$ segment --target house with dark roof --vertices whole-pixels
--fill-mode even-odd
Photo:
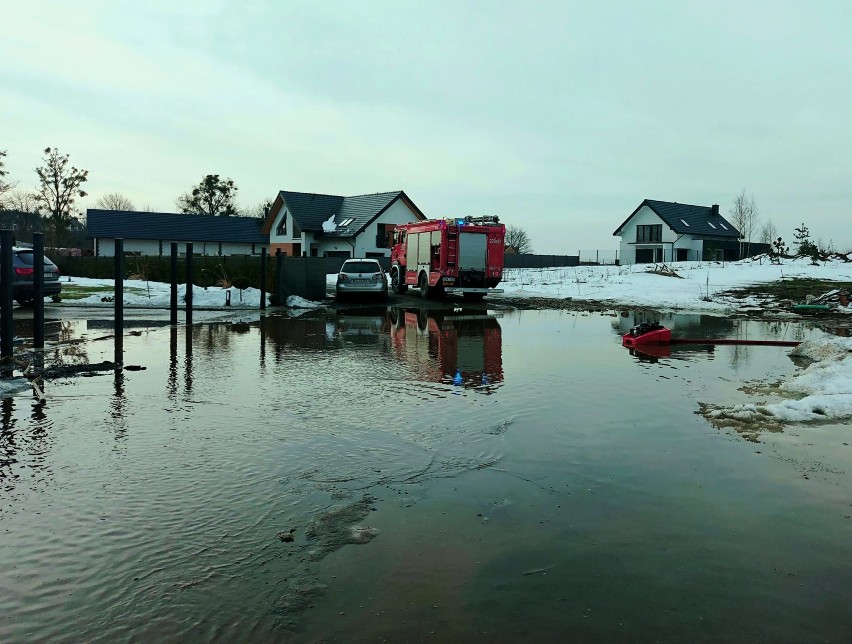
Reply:
[[[740,232],[720,214],[718,205],[700,206],[645,199],[615,231],[612,235],[621,237],[619,261],[623,264],[708,260],[739,260],[739,246]]]
[[[389,234],[395,225],[427,219],[424,214],[403,191],[388,192],[344,197],[331,195],[285,191],[280,191],[271,208],[261,230],[262,234],[268,235],[270,252],[274,254],[279,250],[289,256],[336,257],[361,257],[380,258],[390,256]]]
[[[250,217],[230,217],[169,213],[87,209],[87,237],[93,239],[95,256],[114,256],[115,238],[124,238],[124,253],[135,253],[143,255],[170,256],[170,242],[177,242],[179,253],[185,255],[187,242],[193,243],[193,255],[215,255],[260,254],[262,249],[268,242],[268,236],[262,233],[263,219]]]

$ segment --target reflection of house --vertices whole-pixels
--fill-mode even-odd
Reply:
[[[348,197],[296,192],[280,191],[264,223],[262,232],[269,236],[270,252],[274,255],[278,249],[288,256],[369,257],[378,258],[390,256],[390,250],[386,237],[396,224],[408,223],[425,219],[425,216],[403,191],[372,194]]]
[[[623,264],[701,260],[735,260],[739,258],[739,231],[719,214],[719,206],[699,206],[645,199],[616,230],[612,235],[621,237],[620,257]]]
[[[187,241],[193,243],[193,255],[212,255],[259,254],[269,238],[261,233],[262,219],[250,217],[229,217],[168,213],[87,209],[87,237],[94,240],[95,256],[114,256],[115,238],[124,238],[124,252],[153,256],[170,256],[170,242],[177,242],[180,254],[185,254]]]

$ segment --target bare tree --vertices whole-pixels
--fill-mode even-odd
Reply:
[[[4,195],[15,187],[17,183],[5,181],[5,177],[8,176],[8,172],[5,168],[5,158],[7,154],[7,150],[0,150],[0,208],[4,207],[5,200]]]
[[[119,193],[109,193],[98,199],[95,205],[98,208],[106,210],[129,211],[135,210],[135,207],[130,199]]]
[[[181,213],[210,215],[211,216],[232,216],[237,214],[235,203],[236,195],[238,188],[232,179],[221,179],[217,173],[205,176],[199,184],[189,193],[185,193],[178,198],[176,203]]]
[[[67,237],[76,213],[73,206],[77,197],[84,197],[88,194],[80,187],[87,181],[88,170],[79,169],[73,166],[69,167],[69,156],[60,154],[59,150],[47,147],[44,151],[44,166],[35,169],[39,180],[39,186],[35,196],[37,202],[43,206],[48,216],[53,235],[52,244],[59,247]]]
[[[247,217],[266,218],[273,205],[273,201],[270,199],[266,199],[256,204],[244,209],[242,215]]]
[[[760,236],[760,241],[765,244],[771,244],[778,237],[778,233],[777,229],[774,224],[771,220],[767,220],[767,221],[761,229]]]
[[[39,213],[41,206],[35,194],[29,191],[21,189],[17,189],[9,192],[5,197],[4,204],[7,209],[31,213]]]
[[[758,210],[754,196],[747,196],[745,188],[741,193],[735,198],[730,218],[733,225],[737,228],[740,233],[740,257],[744,255],[742,251],[745,246],[746,256],[750,250],[750,244],[757,225],[758,215]]]
[[[10,226],[15,232],[16,239],[23,241],[31,241],[33,232],[43,231],[43,222],[40,213],[40,207],[33,193],[20,189],[16,189],[7,193],[2,205],[6,210],[2,213],[4,226]]]
[[[511,225],[506,228],[505,238],[504,242],[507,249],[512,249],[516,254],[533,253],[532,243],[527,232],[522,227]]]

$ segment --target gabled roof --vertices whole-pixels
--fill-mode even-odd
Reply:
[[[426,219],[424,215],[403,191],[397,191],[344,197],[340,196],[284,191],[280,191],[263,226],[263,232],[268,235],[280,210],[285,205],[301,230],[309,232],[320,233],[326,237],[349,237],[357,235],[398,200],[402,200],[420,219]],[[337,227],[333,232],[323,232],[323,224],[333,216]]]
[[[115,238],[159,240],[191,242],[220,242],[268,243],[268,237],[261,233],[263,219],[251,217],[230,217],[168,213],[87,209],[87,238]]]
[[[701,206],[654,200],[645,199],[616,230],[612,235],[619,236],[624,227],[630,220],[642,207],[647,206],[660,217],[663,222],[677,234],[689,234],[694,236],[736,239],[740,238],[740,233],[734,226],[718,213],[718,206]]]

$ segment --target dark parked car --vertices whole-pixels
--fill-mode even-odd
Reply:
[[[13,297],[20,305],[29,305],[33,304],[34,270],[33,261],[34,257],[33,249],[25,247],[13,247]],[[59,280],[59,269],[52,261],[45,256],[43,263],[44,267],[43,292],[45,297],[57,296],[61,291],[61,284]]]

